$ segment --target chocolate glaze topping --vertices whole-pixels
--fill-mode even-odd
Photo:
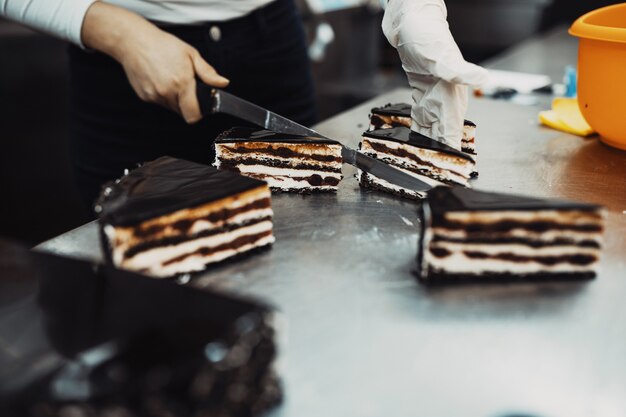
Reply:
[[[473,162],[475,161],[467,154],[435,140],[429,138],[416,132],[411,131],[409,128],[402,126],[385,129],[377,129],[372,131],[364,132],[362,136],[381,140],[385,140],[408,144],[420,148],[427,149],[447,154]]]
[[[338,142],[328,138],[281,133],[275,132],[268,130],[245,127],[234,127],[220,134],[215,140],[215,143],[250,142],[250,141],[263,142],[304,143],[327,144],[341,144]]]
[[[411,105],[407,103],[397,103],[393,104],[389,103],[381,107],[372,108],[371,113],[375,115],[393,116],[404,117],[411,117]],[[476,124],[468,120],[464,120],[464,124],[469,126],[476,127]]]
[[[372,108],[371,111],[372,114],[377,114],[389,116],[410,117],[411,115],[411,105],[407,103],[397,103],[393,104],[389,103],[381,107]]]
[[[262,186],[264,182],[227,171],[218,170],[213,167],[165,156],[147,163],[124,176],[117,182],[106,184],[96,206],[101,208],[99,215],[102,222],[116,226],[128,226],[181,209],[200,205]]]
[[[436,187],[428,192],[428,203],[431,209],[434,214],[452,211],[493,211],[520,210],[569,210],[596,211],[602,207],[594,204],[584,203],[553,199],[546,199],[507,194],[480,191],[473,189],[458,187]]]

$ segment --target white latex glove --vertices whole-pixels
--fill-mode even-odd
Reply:
[[[449,30],[447,19],[447,10],[443,0],[389,0],[385,12],[382,24],[383,31],[388,40],[398,51],[410,85],[413,91],[412,122],[412,130],[449,145],[457,149],[461,148],[462,129],[468,101],[468,86],[479,86],[487,82],[488,74],[485,69],[465,61]]]

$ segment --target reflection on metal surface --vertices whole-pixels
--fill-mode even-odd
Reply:
[[[480,177],[472,184],[480,189],[598,202],[610,209],[602,269],[597,279],[589,282],[455,286],[430,288],[419,285],[414,276],[418,223],[415,203],[377,192],[363,192],[352,178],[354,168],[346,167],[337,195],[300,195],[276,194],[274,198],[276,244],[271,251],[213,268],[189,284],[214,287],[267,299],[277,306],[289,323],[288,338],[282,342],[281,357],[287,402],[271,416],[404,416],[421,415],[481,417],[502,415],[510,410],[528,410],[543,416],[586,417],[595,410],[626,410],[626,360],[626,316],[622,307],[626,296],[626,215],[626,154],[589,141],[536,126],[537,109],[488,100],[471,100],[469,117],[479,125],[477,140]],[[358,143],[371,106],[409,100],[409,91],[401,90],[386,95],[317,126],[318,131],[354,147]],[[47,249],[98,256],[94,224],[43,245]]]

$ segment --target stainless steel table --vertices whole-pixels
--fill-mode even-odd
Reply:
[[[490,417],[522,412],[540,416],[624,416],[626,407],[626,153],[603,146],[596,140],[587,140],[536,126],[538,107],[524,107],[497,101],[472,99],[468,117],[479,125],[477,141],[480,176],[474,183],[475,188],[599,202],[610,208],[601,272],[597,279],[586,282],[474,285],[427,288],[417,283],[412,273],[417,246],[417,220],[415,204],[376,192],[361,192],[353,178],[354,170],[347,167],[337,195],[274,195],[276,245],[270,251],[211,269],[188,285],[214,287],[267,299],[281,311],[286,323],[281,344],[281,370],[286,392],[285,402],[271,415],[295,417],[376,417],[385,416]],[[396,90],[318,125],[319,131],[355,147],[366,124],[369,109],[374,105],[409,100],[409,90]],[[82,258],[101,259],[94,224],[89,224],[40,245],[39,249]],[[540,64],[549,51],[525,57]],[[521,47],[541,50],[541,42]],[[519,60],[519,50],[508,54]],[[560,42],[546,42],[554,48]]]

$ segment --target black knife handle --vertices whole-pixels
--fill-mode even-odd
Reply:
[[[196,78],[196,89],[197,97],[202,115],[205,116],[218,112],[216,100],[216,94],[218,94],[218,90],[206,84],[200,80]]]

